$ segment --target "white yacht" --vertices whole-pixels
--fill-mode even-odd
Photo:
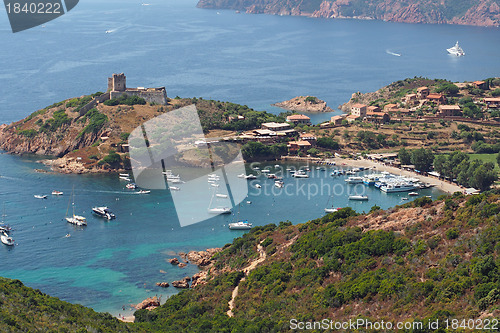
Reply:
[[[283,188],[284,186],[284,182],[279,180],[277,181],[275,181],[275,187],[279,188]]]
[[[172,191],[179,191],[182,190],[178,187],[173,186],[169,186],[169,190]]]
[[[34,195],[34,198],[41,199],[47,199],[47,195]]]
[[[455,45],[455,46],[452,47],[447,49],[447,52],[450,54],[457,56],[464,56],[465,54],[465,53],[461,47],[459,45],[458,40]]]
[[[104,217],[109,220],[115,219],[116,218],[115,214],[111,212],[111,211],[108,207],[102,206],[104,207],[93,207],[92,209],[93,213],[94,213],[99,216]]]
[[[248,179],[252,180],[250,179],[257,179],[257,176],[253,175],[254,174],[250,174],[243,177],[248,180]]]
[[[252,223],[251,223],[247,221],[240,221],[233,223],[229,223],[229,229],[234,230],[248,230],[252,228]]]
[[[59,196],[63,195],[63,192],[55,190],[50,194],[54,195]]]
[[[304,171],[300,170],[296,172],[292,175],[292,177],[297,178],[309,178],[309,174],[308,176]]]
[[[69,200],[68,207],[65,218],[67,222],[78,226],[85,226],[87,225],[86,218],[75,214],[74,192],[74,188],[73,187],[72,194]],[[71,205],[73,209],[73,213],[72,216],[68,216],[69,209],[70,205]]]
[[[349,195],[349,200],[366,201],[368,200],[368,196],[364,195],[351,195],[350,197]]]
[[[149,194],[152,192],[148,190],[141,190],[135,193],[140,194]]]
[[[7,234],[8,233],[3,232],[0,236],[0,241],[4,244],[8,246],[13,246],[15,244],[14,239]]]
[[[231,209],[228,207],[216,207],[214,208],[209,208],[208,211],[209,213],[214,214],[229,214],[231,213]]]
[[[331,207],[333,208],[326,208],[324,209],[325,213],[331,213],[336,212],[342,208],[335,208]]]
[[[363,183],[363,178],[361,177],[355,176],[351,176],[346,179],[345,180],[346,183],[353,184]]]
[[[412,191],[412,190],[416,189],[415,185],[414,185],[410,183],[390,183],[388,184],[380,186],[380,190],[387,193],[402,192]]]

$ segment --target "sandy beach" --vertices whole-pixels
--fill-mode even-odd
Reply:
[[[132,314],[131,316],[127,316],[117,317],[120,321],[124,322],[128,322],[133,323],[135,319],[135,318]]]
[[[425,176],[410,171],[404,170],[377,162],[371,160],[363,159],[357,160],[338,158],[332,158],[325,161],[331,162],[335,162],[337,166],[361,167],[368,168],[375,170],[378,172],[386,171],[392,174],[406,176],[415,178],[419,180],[424,183],[428,183],[433,185],[437,188],[445,192],[452,194],[456,192],[463,192],[465,188],[449,182],[437,179],[438,178]]]

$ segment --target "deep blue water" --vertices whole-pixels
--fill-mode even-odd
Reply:
[[[83,1],[68,14],[41,27],[12,35],[4,10],[0,10],[1,65],[0,72],[0,123],[8,123],[22,118],[36,110],[61,100],[106,89],[107,77],[115,72],[126,72],[129,86],[166,86],[168,96],[199,97],[238,102],[260,110],[281,111],[269,105],[299,95],[315,95],[325,100],[334,108],[348,100],[354,91],[373,91],[393,81],[407,77],[422,76],[460,80],[473,80],[499,75],[500,29],[431,25],[411,25],[371,21],[333,20],[239,14],[229,11],[195,9],[196,0],[154,1],[148,6],[141,6],[141,1]],[[11,249],[0,246],[1,276],[21,279],[28,285],[68,301],[84,304],[100,311],[123,313],[120,306],[139,302],[146,297],[156,294],[170,295],[176,291],[172,288],[160,290],[153,283],[173,280],[196,272],[194,266],[180,269],[165,262],[176,252],[222,246],[243,232],[228,231],[227,225],[234,217],[220,216],[192,226],[180,228],[168,191],[154,191],[148,197],[129,194],[115,175],[67,175],[35,173],[36,159],[0,154],[0,203],[5,203],[6,221],[15,227],[14,237],[18,245]],[[259,225],[287,220],[297,223],[321,216],[329,197],[328,193],[316,193],[305,185],[344,185],[343,178],[316,177],[297,182],[285,179],[292,189],[299,189],[294,195],[264,195],[251,186],[250,195],[251,205],[242,205],[240,215]],[[348,202],[346,195],[334,196],[335,204],[340,207],[350,205],[358,211],[368,211],[373,204],[386,208],[402,203],[400,194],[385,195],[369,188],[370,202]],[[74,185],[77,211],[88,217],[89,225],[80,231],[63,220]],[[118,216],[116,221],[106,222],[90,215],[90,207],[103,204],[109,206]],[[462,58],[451,57],[445,52],[458,39],[468,55]],[[34,199],[33,194],[49,194],[54,189],[64,191],[66,195],[45,200]],[[315,123],[327,119],[332,114],[313,115]],[[424,190],[421,195],[439,195],[437,190]],[[260,184],[272,187],[271,181],[260,179]],[[398,58],[387,52],[402,54]]]

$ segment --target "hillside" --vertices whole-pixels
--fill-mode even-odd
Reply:
[[[37,111],[24,119],[9,125],[0,125],[0,149],[15,154],[33,154],[58,157],[58,159],[47,161],[58,172],[69,173],[105,172],[128,169],[130,164],[126,146],[129,134],[136,128],[145,122],[166,112],[192,104],[196,105],[203,130],[208,137],[228,135],[237,131],[258,128],[261,123],[268,121],[285,121],[285,116],[276,116],[266,112],[256,111],[245,106],[232,103],[192,98],[177,98],[169,100],[167,105],[152,105],[139,98],[131,98],[127,100],[113,100],[100,104],[83,115],[78,112],[96,94],[75,98],[59,102]],[[243,119],[231,123],[230,119],[241,115]]]
[[[434,202],[424,197],[407,204],[383,211],[374,207],[369,215],[357,215],[350,207],[297,226],[284,223],[253,228],[251,232],[225,246],[223,251],[215,256],[215,265],[210,272],[208,283],[172,297],[162,306],[152,311],[140,310],[135,313],[139,327],[152,331],[172,332],[177,331],[207,331],[230,332],[246,330],[256,332],[289,331],[291,318],[301,321],[319,321],[326,318],[335,322],[343,322],[360,318],[372,321],[423,323],[425,328],[429,322],[439,319],[442,326],[448,318],[450,332],[453,319],[491,320],[500,316],[500,259],[499,194],[485,194],[467,197],[457,194]],[[260,243],[267,257],[245,276],[241,270],[262,255],[256,250]],[[229,303],[236,285],[239,291],[234,299],[233,317],[228,317]],[[413,330],[426,333],[431,330]]]
[[[214,255],[206,282],[169,298],[163,305],[153,310],[139,310],[135,312],[136,322],[132,324],[121,323],[107,314],[99,314],[78,305],[72,305],[24,286],[17,280],[0,279],[0,331],[5,332],[25,332],[37,330],[107,332],[266,332],[289,331],[291,318],[303,322],[312,322],[326,319],[341,322],[360,319],[395,323],[403,322],[427,327],[429,322],[439,319],[443,329],[447,319],[451,333],[453,320],[461,326],[463,319],[474,319],[476,323],[493,325],[500,315],[500,228],[499,223],[500,193],[491,193],[465,197],[458,193],[433,202],[426,197],[383,211],[374,206],[369,214],[357,214],[350,207],[294,227],[290,222],[257,227],[224,247],[222,251]],[[427,328],[414,332],[431,332]],[[230,299],[233,306],[228,316]]]
[[[229,9],[243,11],[250,13],[260,13],[280,15],[296,15],[329,18],[348,18],[373,19],[397,22],[414,23],[455,24],[485,26],[500,26],[500,8],[498,0],[471,0],[463,1],[441,0],[409,0],[405,1],[389,0],[271,0],[200,0],[197,7],[205,8]]]

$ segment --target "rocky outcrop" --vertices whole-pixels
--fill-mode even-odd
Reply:
[[[167,282],[160,282],[156,283],[156,285],[163,288],[167,288],[169,287],[169,283]]]
[[[212,249],[208,249],[205,251],[191,251],[187,254],[183,253],[179,253],[180,256],[184,259],[196,265],[201,268],[205,268],[212,264],[210,259],[211,259],[213,255],[221,251],[223,249],[219,248],[210,248]]]
[[[191,280],[191,278],[190,277],[186,277],[180,280],[172,282],[172,286],[176,287],[177,288],[184,289],[189,288],[189,283]]]
[[[137,310],[144,309],[146,309],[151,310],[160,306],[160,302],[158,298],[156,296],[154,297],[148,298],[144,300],[140,303],[134,306]]]
[[[299,96],[287,101],[282,102],[274,104],[273,105],[281,108],[293,111],[302,112],[334,112],[330,107],[328,107],[326,102],[315,97],[311,96]]]
[[[176,258],[172,258],[174,259],[169,259],[168,262],[173,265],[177,265],[179,264],[179,260]]]
[[[208,274],[207,271],[202,271],[193,275],[191,279],[192,279],[191,288],[194,288],[200,285],[202,285],[206,284],[206,279]]]
[[[389,0],[376,1],[372,0],[334,0],[318,2],[311,0],[200,0],[197,6],[201,8],[214,8],[240,10],[255,14],[294,15],[328,18],[340,18],[373,19],[398,22],[413,23],[454,24],[485,26],[500,26],[500,3],[496,0],[472,0],[463,11],[463,4],[459,1],[450,1],[444,2],[436,0],[411,0],[407,1]]]

